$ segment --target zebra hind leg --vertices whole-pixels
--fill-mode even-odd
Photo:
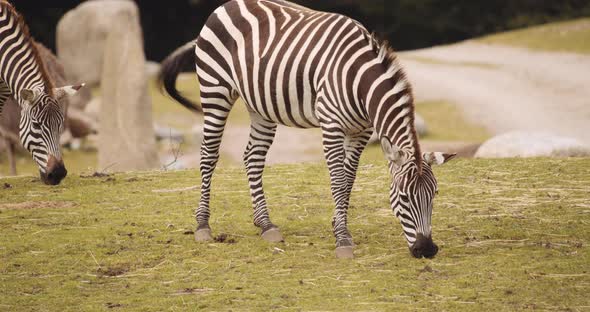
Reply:
[[[243,158],[247,173],[254,212],[253,219],[254,225],[261,228],[262,232],[261,237],[269,242],[282,242],[283,238],[278,228],[271,222],[263,189],[262,178],[266,160],[267,153],[273,142],[278,124],[263,120],[260,116],[255,113],[251,113],[251,130],[248,144]]]
[[[200,242],[212,240],[211,230],[209,225],[210,211],[209,207],[212,176],[216,167],[219,157],[219,151],[226,122],[233,103],[224,98],[219,98],[217,94],[207,94],[202,88],[201,95],[201,99],[203,107],[204,118],[203,137],[201,148],[200,173],[202,182],[200,202],[196,212],[196,218],[198,226],[195,235],[195,239]]]

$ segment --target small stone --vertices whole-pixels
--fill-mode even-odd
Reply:
[[[573,138],[563,137],[545,133],[531,132],[511,132],[494,137],[483,144],[476,153],[474,157],[483,158],[501,158],[524,157],[577,157],[590,156],[590,147]]]

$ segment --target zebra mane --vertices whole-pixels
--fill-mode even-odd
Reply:
[[[399,62],[398,62],[396,53],[387,40],[384,40],[378,37],[375,33],[371,33],[370,38],[370,42],[373,49],[377,54],[379,59],[387,70],[396,70],[400,68]]]
[[[412,88],[406,74],[398,60],[397,55],[387,40],[380,39],[375,33],[370,33],[369,41],[374,50],[387,72],[398,75],[398,81],[405,84],[405,92],[410,98],[409,104],[410,114],[409,112],[410,121],[409,125],[411,128],[411,133],[413,141],[413,150],[416,167],[417,166],[419,175],[423,173],[422,154],[417,133],[415,129],[415,111],[414,98]]]
[[[16,24],[22,34],[28,45],[37,64],[45,85],[45,91],[50,97],[54,98],[53,89],[53,85],[52,81],[49,76],[46,68],[45,63],[41,57],[36,45],[35,45],[28,26],[25,21],[23,16],[14,8],[12,4],[5,0],[0,0],[0,7],[8,12],[12,17],[16,19]]]

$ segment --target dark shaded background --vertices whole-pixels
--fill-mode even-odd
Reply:
[[[454,42],[490,33],[554,21],[586,16],[590,16],[590,0],[295,0],[294,2],[316,9],[337,12],[350,16],[362,22],[368,29],[376,32],[382,37],[388,39],[396,50],[413,49]],[[135,0],[140,8],[145,41],[145,48],[148,59],[160,60],[180,45],[196,37],[209,14],[227,0],[171,0],[165,1]],[[36,39],[55,51],[55,29],[60,16],[84,1],[64,0],[47,0],[43,1],[23,0],[12,0],[13,4],[25,17]]]

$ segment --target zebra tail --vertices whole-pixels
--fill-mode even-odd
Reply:
[[[195,42],[192,41],[178,48],[163,61],[157,79],[160,90],[165,90],[168,95],[190,110],[196,113],[202,113],[202,108],[183,96],[176,87],[176,82],[179,75],[183,69],[195,64],[196,57],[195,54]]]

